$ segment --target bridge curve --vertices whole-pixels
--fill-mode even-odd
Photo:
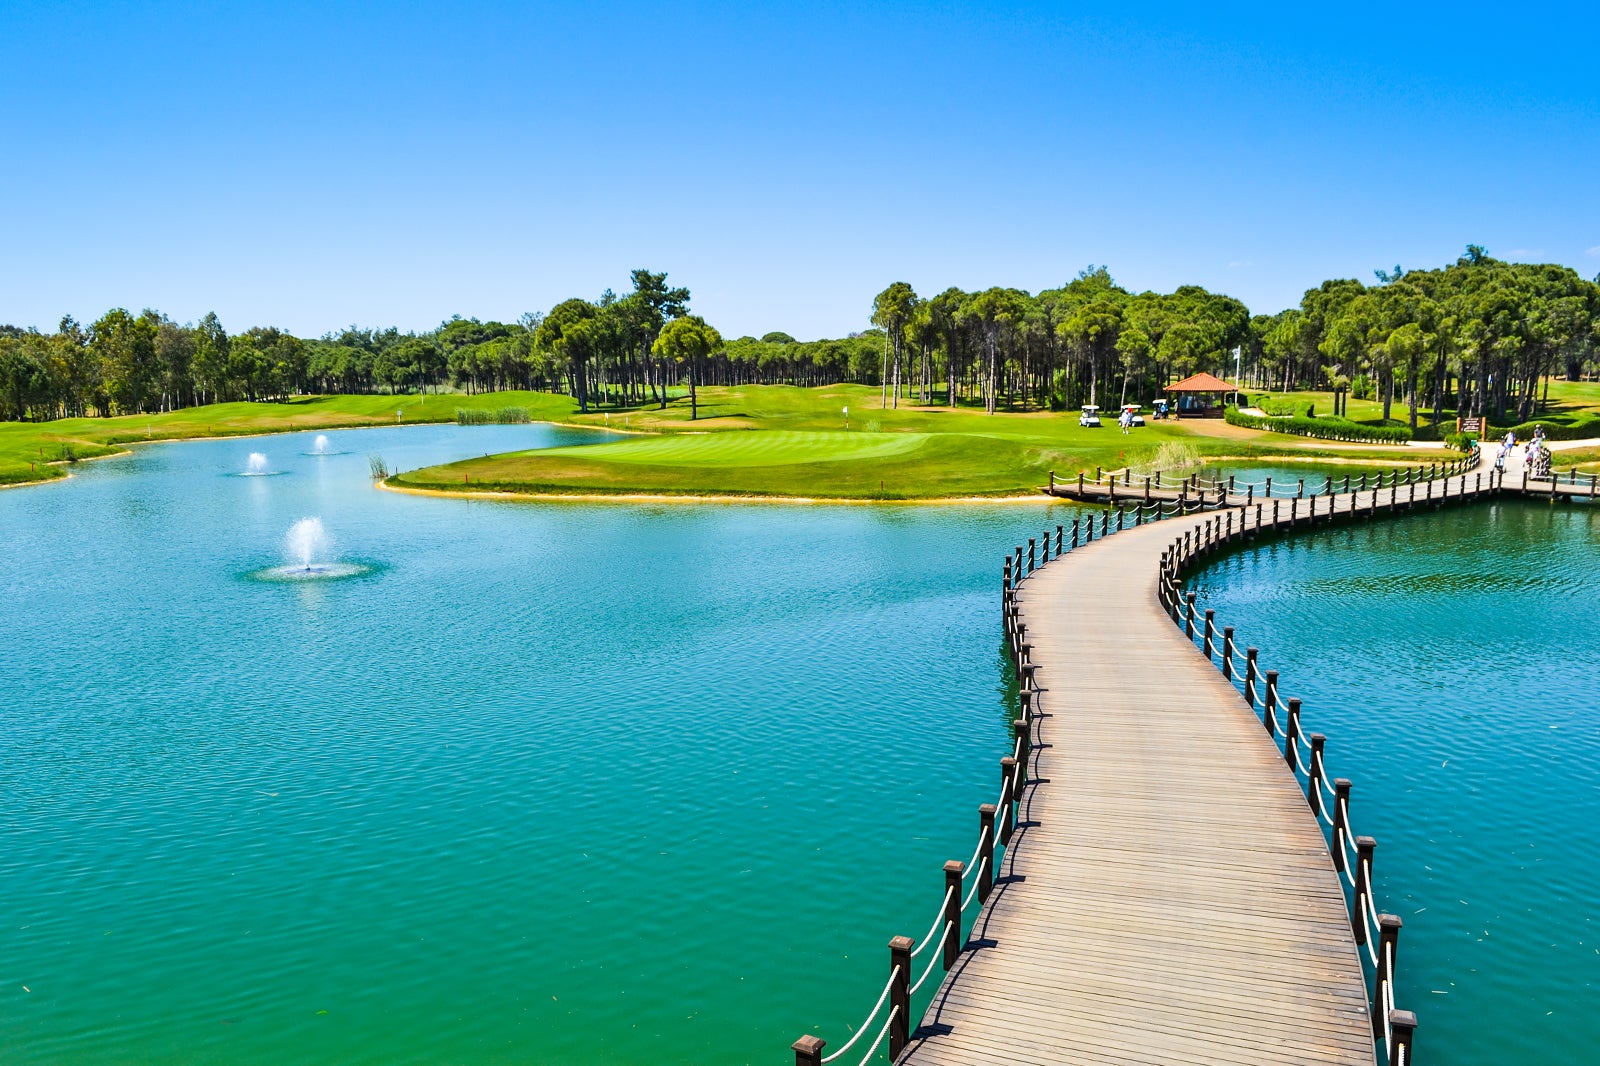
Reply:
[[[1529,478],[1515,460],[1499,471],[1477,452],[1461,461],[1341,486],[1327,480],[1321,492],[1255,496],[1218,483],[1177,485],[1178,500],[1119,498],[1122,508],[1073,525],[1069,549],[1063,526],[1006,560],[1006,629],[1018,662],[1022,707],[997,804],[981,807],[978,847],[970,861],[945,864],[945,899],[920,945],[903,936],[891,940],[889,983],[854,1036],[827,1055],[824,1041],[808,1035],[793,1045],[797,1066],[873,1061],[880,1048],[899,1064],[1078,1063],[1335,1063],[1410,1063],[1415,1016],[1394,1007],[1393,978],[1400,918],[1380,913],[1370,890],[1373,843],[1350,825],[1350,782],[1330,779],[1322,761],[1324,740],[1301,727],[1298,700],[1280,701],[1275,675],[1197,617],[1182,574],[1202,557],[1246,538],[1312,524],[1370,519],[1419,507],[1507,494],[1569,498],[1600,495],[1599,478]],[[912,1009],[924,983],[936,987],[925,1011]]]

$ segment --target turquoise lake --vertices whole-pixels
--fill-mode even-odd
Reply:
[[[0,492],[0,575],[7,589],[0,668],[0,884],[0,1060],[10,1062],[784,1062],[803,1031],[842,1040],[882,988],[890,935],[921,936],[942,894],[942,862],[971,854],[979,804],[994,800],[1012,707],[998,611],[1000,557],[1010,545],[1076,512],[1032,506],[605,505],[449,500],[379,492],[369,484],[369,452],[402,469],[488,452],[598,440],[597,435],[538,426],[438,427],[328,432],[332,455],[311,455],[314,434],[148,446],[134,456],[78,465],[72,482]],[[1424,1062],[1572,1061],[1600,1035],[1580,1006],[1594,998],[1599,739],[1591,687],[1600,655],[1592,510],[1500,505],[1260,546],[1207,572],[1203,593],[1306,701],[1306,720],[1330,735],[1329,766],[1356,780],[1355,823],[1379,838],[1380,899],[1403,916],[1401,1001],[1421,1015]],[[258,575],[286,562],[286,531],[305,516],[320,517],[336,557],[367,569],[343,581],[273,582]],[[238,477],[256,451],[279,476]]]

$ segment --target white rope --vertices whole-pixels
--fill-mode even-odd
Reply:
[[[897,1004],[891,1011],[888,1018],[867,1053],[861,1061],[861,1066],[864,1066],[873,1059],[884,1037],[892,1026],[900,1008]]]
[[[1372,874],[1371,862],[1364,862],[1365,876],[1365,882],[1367,886],[1366,899],[1366,904],[1374,933],[1378,932],[1380,928],[1379,921],[1379,916],[1375,906],[1375,889]]]
[[[1309,778],[1312,775],[1310,770],[1301,759],[1299,744],[1295,743],[1291,747],[1296,768],[1302,774]]]
[[[963,880],[969,874],[975,873],[977,869],[980,854],[982,854],[984,847],[984,835],[981,831],[978,844],[971,859],[968,863],[965,871],[963,875]]]
[[[944,911],[951,899],[955,890],[953,886],[948,888],[939,910],[939,914],[923,941],[910,953],[913,958],[924,950],[940,927],[940,923],[944,920]]]
[[[876,1015],[883,1005],[899,973],[900,968],[897,964],[892,970],[889,978],[877,1002],[850,1040],[832,1054],[823,1058],[823,1063],[828,1063],[837,1059],[847,1052],[851,1046],[855,1044],[862,1034],[867,1031],[867,1026]]]
[[[914,985],[910,987],[909,994],[915,995],[933,970],[935,965],[942,957],[942,952],[931,955],[929,961],[922,974]],[[955,923],[947,921],[942,930],[947,934]]]
[[[1329,782],[1327,773],[1324,765],[1322,756],[1319,754],[1314,756],[1315,761],[1319,771],[1319,777],[1322,787],[1330,798],[1336,797],[1336,791]]]
[[[963,913],[976,894],[979,886],[982,882],[981,876],[974,880],[972,887],[968,892],[961,905],[961,909]],[[986,855],[981,863],[981,867],[986,869],[988,864],[988,859]]]
[[[1011,775],[1006,775],[999,798],[995,806],[997,811],[996,822],[997,829],[1004,812],[1008,811],[1013,779]]]
[[[1376,950],[1373,944],[1373,936],[1369,933],[1366,938],[1365,948],[1368,955],[1371,960],[1375,968],[1378,964],[1378,958]]]
[[[1331,829],[1335,823],[1333,818],[1327,813],[1325,805],[1319,803],[1319,808],[1318,815]]]

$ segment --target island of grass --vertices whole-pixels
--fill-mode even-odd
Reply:
[[[756,497],[851,500],[920,500],[1036,496],[1052,470],[1064,478],[1086,469],[1152,465],[1164,443],[1198,459],[1252,463],[1311,461],[1385,465],[1436,460],[1446,452],[1403,447],[1343,445],[1231,427],[1217,421],[1153,422],[1124,435],[1111,419],[1101,428],[1080,427],[1076,412],[983,413],[978,410],[904,406],[880,410],[878,389],[853,385],[807,388],[768,385],[701,389],[699,407],[704,417],[691,421],[687,404],[617,413],[578,415],[572,420],[646,434],[606,443],[500,454],[406,472],[388,478],[386,486],[404,490],[544,496],[615,496]]]

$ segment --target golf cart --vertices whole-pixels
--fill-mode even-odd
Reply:
[[[1169,401],[1166,399],[1158,399],[1153,402],[1153,419],[1158,420],[1163,420],[1170,417]]]
[[[1080,427],[1100,427],[1099,408],[1093,404],[1082,405],[1079,423]]]
[[[1123,404],[1122,411],[1127,420],[1129,426],[1140,427],[1145,426],[1145,420],[1140,411],[1139,405],[1135,404]]]

